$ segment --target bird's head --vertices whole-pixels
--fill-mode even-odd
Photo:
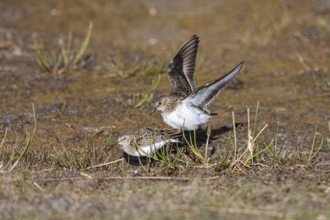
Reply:
[[[125,145],[129,145],[130,141],[130,136],[128,135],[122,135],[124,136],[120,136],[117,141],[118,141],[118,144],[122,146],[120,147],[124,147]]]
[[[164,96],[165,97],[161,97],[156,100],[153,104],[153,109],[151,113],[149,114],[152,115],[156,110],[163,111],[164,111],[166,107],[170,101],[170,99],[168,97]]]

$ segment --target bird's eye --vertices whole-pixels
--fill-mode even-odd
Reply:
[[[160,103],[162,102],[158,102],[158,105],[162,104]]]

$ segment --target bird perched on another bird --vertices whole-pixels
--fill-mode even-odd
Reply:
[[[236,78],[242,68],[244,63],[243,61],[227,73],[219,78],[208,83],[196,89],[194,78],[195,67],[197,51],[198,50],[199,38],[195,35],[187,40],[180,48],[168,66],[168,76],[171,86],[171,91],[169,95],[161,97],[155,102],[154,108],[150,115],[157,110],[161,111],[161,114],[165,123],[176,129],[193,130],[197,128],[202,124],[206,123],[213,116],[217,114],[211,113],[207,110],[207,107],[222,90]]]

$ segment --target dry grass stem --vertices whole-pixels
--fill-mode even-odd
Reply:
[[[90,179],[103,181],[120,180],[146,180],[163,181],[161,180],[168,181],[184,181],[203,180],[215,180],[220,178],[220,176],[206,177],[179,177],[159,176],[137,176],[133,177],[133,176],[128,177],[114,176],[111,176],[107,177],[103,177],[85,178],[81,177],[63,178],[52,178],[38,179],[39,182],[52,182],[71,181],[77,181],[92,180]]]
[[[235,116],[234,112],[232,110],[232,117],[233,127],[234,143],[234,155],[233,160],[236,160],[237,158],[237,137],[236,135]]]
[[[126,159],[122,158],[114,161],[109,162],[96,165],[88,167],[87,168],[87,169],[91,169],[100,167],[110,165],[118,162],[123,161]]]
[[[251,158],[253,158],[253,149],[252,136],[250,124],[250,110],[251,109],[247,108],[247,112],[248,128],[248,132],[247,136],[248,134],[247,148],[250,152],[251,156]],[[252,164],[253,164],[253,160],[252,159]]]

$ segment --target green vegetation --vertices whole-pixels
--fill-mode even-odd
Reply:
[[[226,148],[222,148],[219,144],[215,144],[216,152],[211,156],[208,150],[211,133],[211,129],[208,125],[206,132],[206,141],[200,145],[198,144],[197,137],[196,131],[190,132],[182,132],[182,138],[183,146],[174,145],[171,150],[168,146],[150,155],[149,154],[147,166],[144,170],[149,170],[154,163],[154,169],[150,172],[162,173],[163,170],[167,175],[175,170],[179,170],[183,173],[190,169],[197,169],[201,168],[212,169],[219,172],[234,173],[244,173],[257,168],[259,170],[270,169],[277,166],[283,166],[287,164],[295,164],[301,166],[308,166],[318,154],[325,147],[322,135],[315,130],[312,144],[309,150],[309,155],[302,157],[300,150],[290,155],[288,159],[286,152],[282,153],[277,145],[277,134],[267,143],[262,136],[262,134],[269,124],[264,125],[262,129],[257,134],[257,124],[259,104],[258,103],[256,110],[253,129],[250,126],[250,110],[247,108],[247,119],[248,123],[246,139],[243,145],[237,146],[237,137],[235,125],[235,116],[232,112],[233,128],[233,132],[230,132]],[[315,150],[316,140],[317,136],[321,136],[318,147]],[[188,147],[186,152],[184,146]],[[134,144],[139,148],[138,144]]]
[[[157,79],[152,81],[150,88],[148,89],[146,93],[135,93],[133,94],[129,97],[123,97],[120,95],[118,95],[120,102],[126,106],[136,109],[136,108],[140,108],[143,105],[147,103],[150,103],[153,99],[153,94],[157,87],[160,81],[161,77],[161,75],[158,75]]]
[[[31,134],[27,131],[25,134],[25,144],[22,150],[19,149],[23,146],[22,145],[17,137],[15,143],[13,147],[11,147],[13,150],[9,157],[9,160],[5,162],[6,161],[0,161],[0,174],[9,173],[13,171],[22,159],[26,156],[29,149],[32,143],[34,137],[36,133],[37,122],[37,118],[36,113],[34,107],[34,105],[32,105],[34,123],[34,127],[33,130]],[[5,133],[0,145],[0,154],[4,154],[5,153],[1,151],[4,151],[7,134],[7,129],[6,127]]]
[[[97,146],[93,141],[93,136],[98,134],[97,133],[91,136],[85,136],[85,143],[81,151],[77,152],[68,149],[68,146],[63,146],[58,149],[54,148],[57,156],[58,161],[61,166],[70,170],[85,170],[93,168],[96,165],[103,163],[107,163],[109,158],[107,154],[111,138],[112,138],[112,133],[110,130],[109,136],[105,138],[103,146]]]
[[[43,39],[35,39],[34,44],[35,49],[36,47],[36,59],[38,66],[42,71],[51,73],[56,74],[67,73],[85,68],[92,63],[92,56],[85,53],[89,45],[92,34],[93,27],[93,23],[91,21],[90,23],[84,40],[81,44],[77,49],[73,47],[72,32],[68,36],[67,42],[64,41],[64,39],[60,39],[58,49],[49,49],[45,48]]]
[[[103,71],[107,76],[111,78],[115,77],[126,78],[136,76],[151,76],[158,75],[166,72],[163,62],[162,64],[159,60],[160,59],[153,59],[146,61],[138,57],[135,57],[134,60],[130,60],[126,58],[120,57],[116,57],[114,58],[109,58],[103,63],[102,67]]]

